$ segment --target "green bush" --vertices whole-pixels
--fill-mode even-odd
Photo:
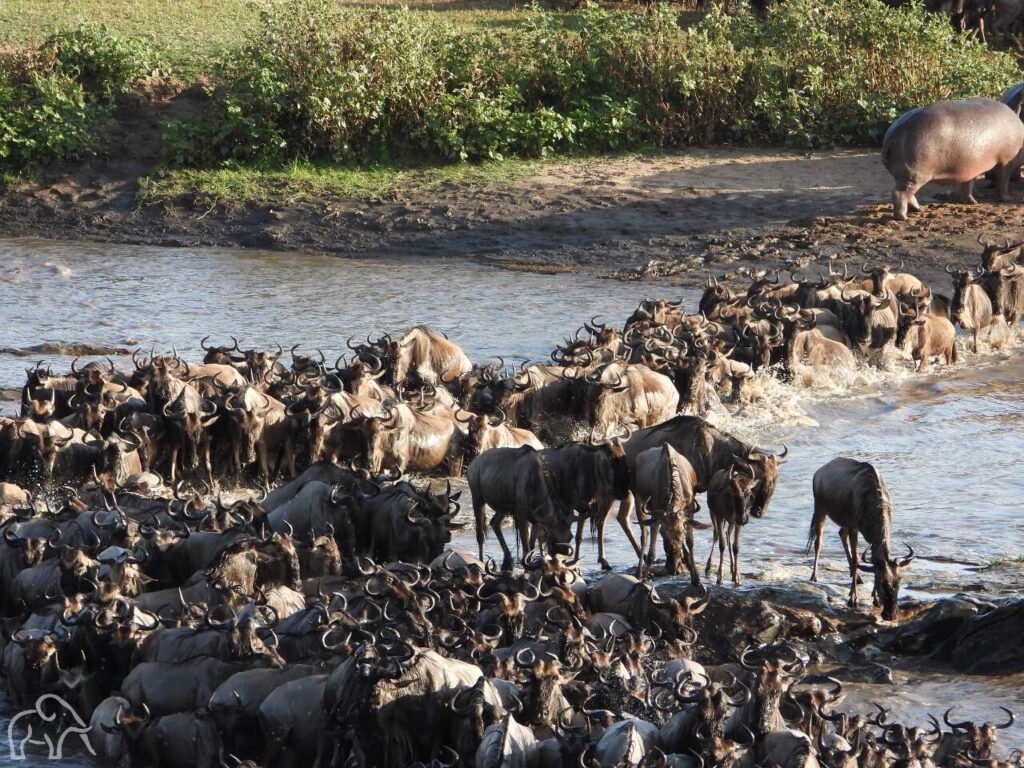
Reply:
[[[204,165],[226,162],[280,162],[297,159],[356,162],[392,159],[467,160],[626,148],[645,145],[678,146],[726,141],[750,141],[799,145],[876,144],[892,119],[910,107],[939,99],[996,94],[1020,77],[1013,59],[951,30],[945,17],[928,14],[920,4],[894,9],[877,0],[786,0],[763,25],[749,13],[711,13],[691,29],[683,29],[667,5],[644,12],[611,11],[591,5],[568,15],[533,9],[524,27],[463,33],[404,9],[345,10],[328,0],[295,0],[263,6],[257,27],[223,67],[212,116],[200,123],[166,125],[166,139],[174,162]]]
[[[63,162],[96,152],[101,147],[97,127],[111,112],[114,98],[151,70],[152,62],[147,41],[112,36],[101,26],[83,25],[76,29],[60,31],[47,38],[41,46],[6,51],[0,55],[0,167],[19,171],[30,164],[43,165]]]
[[[104,24],[84,23],[76,27],[57,31],[46,39],[41,47],[42,56],[52,56],[63,72],[77,81],[91,97],[111,101],[118,95],[129,91],[135,82],[156,69],[155,54],[150,40],[145,37],[123,37],[111,34]]]
[[[748,106],[747,117],[739,132],[745,139],[808,146],[835,144],[877,145],[891,121],[907,109],[941,99],[994,96],[1021,78],[1019,70],[1011,55],[989,51],[982,43],[951,31],[946,16],[928,13],[920,3],[895,10],[876,0],[787,0],[770,16],[765,27],[744,25],[741,35],[750,54],[741,99]]]

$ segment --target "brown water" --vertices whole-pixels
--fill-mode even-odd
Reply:
[[[301,344],[304,352],[320,346],[329,359],[345,350],[345,340],[426,323],[444,331],[476,361],[502,354],[507,362],[545,359],[555,343],[595,313],[617,326],[647,294],[679,296],[679,288],[601,280],[588,275],[539,275],[504,271],[461,261],[354,261],[298,254],[12,241],[0,242],[0,347],[19,347],[50,341],[177,349],[184,357],[199,358],[201,336],[224,342],[232,333],[249,346]],[[1024,355],[1017,350],[966,357],[959,366],[934,375],[911,375],[905,362],[895,361],[884,371],[870,366],[840,381],[808,381],[806,386],[785,386],[767,378],[758,383],[764,397],[736,413],[717,412],[712,420],[736,434],[769,446],[785,441],[791,449],[767,518],[751,523],[743,541],[742,567],[747,580],[807,578],[810,566],[804,552],[811,511],[810,476],[822,464],[839,453],[875,463],[888,483],[895,507],[894,538],[914,545],[920,556],[906,577],[907,594],[924,597],[967,589],[1003,594],[1019,589],[1021,568],[990,570],[989,561],[1024,557],[1024,480],[1018,463],[1024,451]],[[944,702],[962,702],[961,716],[997,717],[996,705],[1014,697],[1021,706],[1021,681],[959,680],[930,672],[926,679],[898,687],[895,698],[908,716],[941,709]],[[834,529],[826,529],[824,579],[845,590],[843,555]],[[0,387],[18,387],[33,359],[0,355]],[[617,526],[609,523],[609,560],[621,568],[633,564],[633,554]],[[1005,734],[1004,744],[1024,744],[1024,729]],[[473,532],[467,529],[456,542],[472,548]],[[709,540],[698,540],[698,559],[707,558]],[[71,360],[49,357],[55,370],[67,368]],[[873,686],[869,694],[886,699],[894,692]],[[696,294],[683,293],[689,307],[696,304]]]

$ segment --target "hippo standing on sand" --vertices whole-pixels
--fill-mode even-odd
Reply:
[[[883,141],[882,160],[894,179],[893,205],[895,219],[906,220],[908,208],[921,210],[915,193],[928,182],[959,184],[961,202],[976,203],[972,194],[974,179],[993,169],[999,200],[1007,200],[1009,178],[1024,163],[1024,125],[1016,112],[1001,102],[985,98],[955,101],[941,101],[929,106],[914,109],[902,115],[890,126]]]

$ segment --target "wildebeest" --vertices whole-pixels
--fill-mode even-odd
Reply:
[[[921,315],[917,309],[909,308],[902,315],[896,341],[897,346],[910,353],[912,359],[916,361],[916,370],[921,371],[927,368],[930,358],[941,357],[948,366],[957,362],[956,339],[956,331],[949,319],[944,317],[929,315]]]
[[[635,458],[630,476],[630,488],[636,504],[637,516],[642,532],[639,556],[638,576],[653,568],[655,547],[659,532],[664,536],[666,556],[666,573],[674,575],[681,572],[684,562],[689,570],[692,583],[699,584],[693,549],[692,519],[699,507],[694,497],[694,488],[697,482],[696,474],[690,462],[667,443],[642,451]],[[650,535],[649,550],[645,555]]]
[[[635,432],[623,445],[631,473],[636,456],[648,448],[669,444],[690,462],[696,474],[697,480],[694,490],[698,494],[706,491],[715,472],[733,465],[738,459],[750,465],[759,481],[750,512],[758,519],[764,515],[774,493],[778,475],[778,468],[789,449],[776,454],[757,448],[719,430],[700,417],[683,415],[676,417],[659,425]],[[620,506],[619,520],[628,519],[630,499],[626,498]]]
[[[714,530],[713,538],[705,570],[706,574],[710,575],[715,543],[719,548],[717,583],[722,584],[723,554],[727,544],[730,552],[730,568],[734,586],[740,586],[739,565],[739,542],[743,527],[748,523],[750,509],[758,481],[749,464],[742,464],[715,472],[708,490],[708,508]]]
[[[914,550],[908,546],[909,555],[899,560],[890,556],[890,542],[892,507],[887,487],[877,470],[870,464],[839,456],[817,470],[813,479],[814,507],[807,550],[814,546],[814,563],[811,580],[817,582],[817,568],[825,519],[832,519],[839,527],[839,533],[848,561],[852,580],[849,596],[850,606],[857,606],[858,569],[874,573],[874,599],[882,608],[882,619],[895,620],[898,594],[902,572],[914,559]],[[858,559],[858,535],[863,535],[871,550],[871,561],[860,563]]]
[[[504,552],[503,569],[511,570],[513,560],[511,551],[501,530],[501,522],[507,515],[513,518],[521,546],[527,547],[531,536],[530,526],[539,525],[543,527],[551,550],[557,543],[568,543],[571,538],[571,511],[566,508],[552,487],[549,471],[540,452],[528,445],[518,448],[495,448],[480,455],[470,463],[467,473],[473,503],[477,539],[481,560],[484,556],[485,524],[485,510],[488,505],[495,511],[490,523]]]
[[[953,275],[954,291],[951,306],[950,319],[966,330],[972,331],[973,343],[973,352],[978,353],[978,343],[981,330],[994,326],[997,317],[994,313],[992,303],[983,286],[974,281],[984,275],[984,268],[979,267],[976,272],[965,269],[953,270],[947,264],[946,271]]]

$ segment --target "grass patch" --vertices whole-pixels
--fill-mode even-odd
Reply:
[[[445,165],[413,168],[384,165],[361,167],[336,167],[297,162],[284,167],[270,168],[234,167],[207,170],[197,169],[175,169],[164,171],[141,180],[138,201],[139,205],[167,203],[183,195],[198,194],[213,199],[264,204],[286,204],[322,198],[357,200],[399,192],[424,192],[448,184],[475,187],[489,187],[507,184],[536,175],[551,161],[507,159],[476,164]]]
[[[987,564],[991,567],[1012,566],[1024,566],[1024,555],[1013,556],[1009,555],[1002,555],[1004,556],[990,558]]]
[[[76,0],[72,2],[43,2],[39,0],[3,0],[0,6],[0,32],[7,44],[21,44],[41,39],[62,28],[75,26],[81,22],[103,23],[114,33],[125,36],[148,36],[161,55],[178,75],[186,78],[211,70],[224,51],[239,44],[257,15],[248,0],[137,0],[133,2],[118,0]]]
[[[211,74],[228,50],[239,46],[258,19],[257,7],[249,0],[85,0],[62,2],[55,0],[3,0],[0,4],[0,43],[22,44],[41,39],[61,28],[72,27],[84,21],[106,24],[115,33],[125,36],[146,36],[152,39],[156,48],[178,77],[189,80],[200,74]],[[364,0],[338,0],[336,6],[367,9],[383,5],[408,6],[415,11],[441,18],[459,28],[501,28],[521,24],[527,15],[527,4],[512,7],[506,2],[433,2],[418,0],[385,0],[381,2],[368,2]]]

